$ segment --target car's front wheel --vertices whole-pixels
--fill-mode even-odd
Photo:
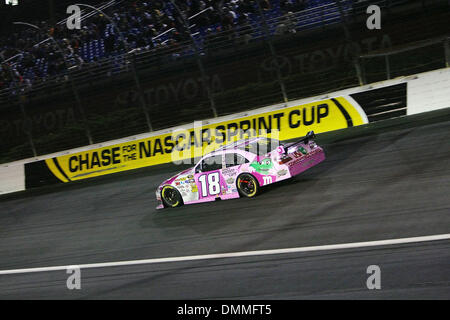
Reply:
[[[165,207],[173,207],[171,208],[177,207],[183,205],[183,202],[182,197],[180,193],[175,187],[168,185],[163,188],[161,192],[161,197]]]
[[[239,175],[237,179],[237,188],[241,196],[250,198],[256,196],[259,191],[259,184],[256,178],[252,175],[247,173],[242,173],[244,174]]]

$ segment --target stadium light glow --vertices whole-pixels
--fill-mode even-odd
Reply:
[[[19,4],[19,0],[5,0],[5,3],[8,5],[17,5]]]

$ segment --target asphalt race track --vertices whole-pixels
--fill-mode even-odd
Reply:
[[[450,118],[448,113],[439,119],[411,125],[393,126],[375,130],[369,127],[323,141],[328,160],[293,180],[273,186],[254,199],[241,199],[186,206],[176,209],[155,211],[154,190],[162,180],[181,169],[175,166],[148,169],[70,185],[23,193],[0,198],[0,270],[73,265],[95,263],[325,245],[446,234],[450,234]],[[0,299],[206,299],[210,298],[267,299],[450,299],[450,240],[349,249],[175,262],[87,269],[81,271],[81,290],[68,290],[66,286],[67,274],[61,271],[0,275]],[[367,290],[368,265],[378,265],[381,270],[381,290]]]

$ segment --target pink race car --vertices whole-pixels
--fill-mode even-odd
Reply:
[[[157,209],[218,200],[224,200],[242,197],[253,197],[258,194],[260,187],[284,180],[293,177],[323,161],[325,157],[324,150],[313,141],[315,134],[311,131],[304,138],[297,142],[283,145],[277,140],[263,137],[241,140],[224,146],[204,156],[195,166],[180,173],[163,182],[157,189],[156,196],[158,203]]]

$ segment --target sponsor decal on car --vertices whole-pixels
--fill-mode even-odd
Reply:
[[[300,153],[299,152],[297,156],[296,154],[296,159],[293,161],[288,163],[289,168],[290,167],[294,166],[303,161],[304,161],[309,158],[313,156],[318,152],[320,152],[317,150],[313,150],[313,151],[306,155],[304,155]],[[311,160],[314,161],[314,159]]]
[[[226,168],[222,169],[222,174],[225,176],[235,176],[237,174],[237,170],[234,168]]]
[[[272,176],[264,176],[262,177],[263,179],[263,185],[265,185],[273,183],[273,179]]]
[[[312,159],[308,160],[302,163],[302,166],[305,167],[313,164],[317,161],[315,159]]]
[[[267,174],[273,167],[273,164],[271,159],[270,158],[266,158],[261,161],[262,162],[254,161],[250,164],[250,167],[254,168],[256,172],[263,174]]]
[[[303,154],[304,155],[306,155],[308,153],[306,149],[304,147],[300,146],[301,147],[298,147],[297,151]]]
[[[284,164],[292,160],[292,158],[288,156],[283,157],[282,159],[280,159],[278,163],[280,164]]]

